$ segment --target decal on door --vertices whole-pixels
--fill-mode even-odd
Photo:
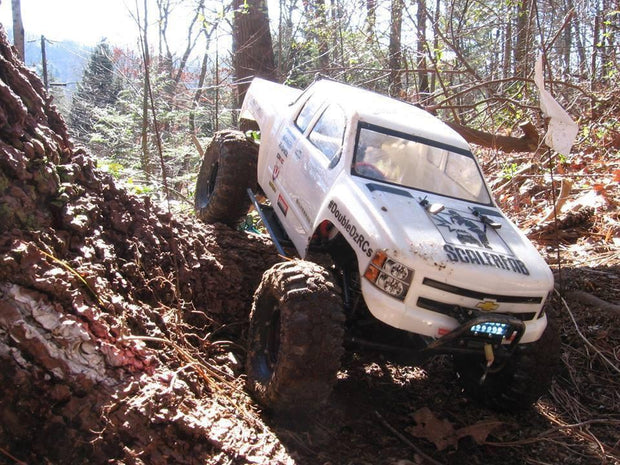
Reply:
[[[345,214],[340,211],[338,205],[335,201],[331,200],[329,203],[328,208],[338,222],[352,239],[356,246],[362,250],[366,255],[367,257],[371,257],[373,253],[373,249],[370,246],[369,242],[361,232],[358,232],[357,226],[349,220]]]

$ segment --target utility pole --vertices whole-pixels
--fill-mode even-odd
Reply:
[[[63,87],[67,85],[66,83],[56,83],[54,82],[50,83],[48,77],[48,73],[46,51],[46,43],[54,44],[54,41],[50,41],[44,37],[46,36],[41,35],[40,41],[41,53],[41,60],[42,76],[44,84],[45,90],[49,92],[49,87],[58,87],[62,86]],[[30,43],[36,42],[36,40],[27,41]]]
[[[47,68],[46,49],[45,46],[46,41],[45,37],[41,34],[41,48],[42,66],[43,80],[46,91],[50,90],[49,89],[48,79]]]

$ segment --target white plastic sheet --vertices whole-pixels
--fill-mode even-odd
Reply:
[[[542,56],[539,56],[535,66],[535,75],[534,80],[539,90],[540,98],[540,106],[543,113],[549,119],[548,126],[548,130],[545,136],[545,144],[555,151],[564,155],[569,155],[571,149],[578,131],[578,126],[568,113],[564,109],[544,87],[543,67]]]

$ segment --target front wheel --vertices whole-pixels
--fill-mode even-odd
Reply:
[[[341,299],[328,271],[314,263],[302,261],[278,263],[265,273],[262,281],[255,294],[251,315],[246,366],[248,389],[259,403],[275,411],[290,411],[309,412],[315,410],[326,401],[335,382],[343,350],[344,318]]]
[[[227,130],[216,133],[206,149],[197,180],[194,203],[196,215],[202,220],[209,223],[220,222],[233,227],[239,224],[248,211],[251,203],[247,193],[247,188],[255,188],[256,184],[257,156],[258,152],[256,144],[250,140],[240,131]]]
[[[519,345],[509,359],[496,366],[491,366],[483,383],[481,379],[485,371],[486,362],[483,355],[457,355],[453,357],[456,372],[464,392],[480,403],[494,409],[499,410],[515,411],[519,409],[527,408],[548,390],[559,359],[560,339],[555,327],[550,320],[540,340],[532,343]]]

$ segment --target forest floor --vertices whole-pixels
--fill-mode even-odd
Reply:
[[[244,346],[252,295],[264,270],[280,259],[268,239],[220,225],[204,225],[191,216],[171,213],[148,198],[134,196],[95,168],[94,157],[72,147],[63,121],[43,97],[42,83],[16,60],[0,36],[1,77],[6,86],[0,88],[0,402],[0,463],[231,464],[235,463],[332,464],[614,464],[620,463],[620,330],[619,324],[620,246],[618,133],[607,133],[608,139],[580,141],[569,161],[555,165],[553,181],[541,155],[501,156],[488,153],[482,161],[498,201],[506,213],[529,235],[554,269],[557,287],[547,311],[561,333],[561,366],[549,391],[531,409],[512,414],[500,413],[479,406],[461,394],[448,358],[439,357],[415,366],[399,363],[378,352],[347,350],[335,388],[327,406],[305,425],[262,411],[243,389]],[[548,215],[555,203],[557,219]]]

